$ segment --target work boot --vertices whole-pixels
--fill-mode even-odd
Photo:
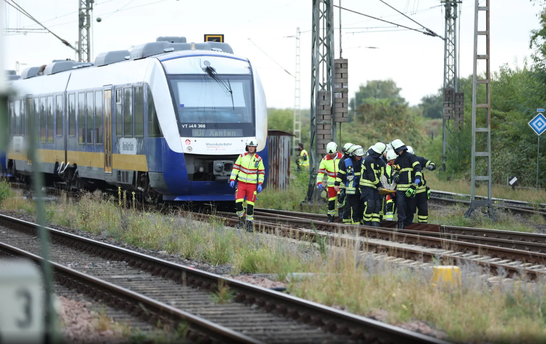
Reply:
[[[363,223],[362,224],[366,226],[371,226],[371,221],[363,221]]]
[[[334,216],[329,214],[328,213],[328,218],[327,222],[334,222]]]
[[[403,221],[399,221],[398,224],[398,229],[404,229],[405,227],[404,223]]]
[[[237,226],[238,229],[242,229],[244,227],[245,223],[245,218],[243,217],[239,217],[239,220]]]
[[[380,223],[378,222],[372,222],[372,226],[375,227],[380,227]]]
[[[253,221],[247,221],[247,231],[249,232],[253,232]]]

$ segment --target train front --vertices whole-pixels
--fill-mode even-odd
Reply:
[[[248,138],[256,137],[259,143],[258,154],[263,157],[267,174],[267,111],[264,92],[260,80],[247,59],[239,58],[229,54],[209,52],[193,52],[159,59],[165,71],[173,106],[180,139],[182,154],[170,153],[163,163],[163,174],[169,193],[163,193],[163,200],[182,201],[230,201],[234,199],[234,190],[230,188],[228,182],[234,163],[239,155],[245,151],[245,143]]]

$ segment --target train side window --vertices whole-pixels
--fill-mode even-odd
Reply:
[[[39,98],[34,98],[34,109],[32,121],[33,133],[36,142],[39,141],[35,138],[39,137],[40,133],[39,127],[40,123],[39,121],[40,113],[40,102]],[[38,128],[38,132],[37,130],[36,128]]]
[[[103,94],[102,90],[95,92],[95,135],[97,144],[103,144],[103,133],[104,129],[103,118]]]
[[[151,90],[147,86],[147,103],[148,133],[148,137],[162,137],[161,131],[159,125],[157,115]]]
[[[21,125],[20,134],[25,136],[26,122],[25,100],[24,99],[19,102],[21,102],[20,106],[21,110]]]
[[[47,109],[46,107],[47,113],[47,142],[49,143],[53,143],[54,141],[53,134],[54,136],[54,111],[53,96],[48,96],[47,99]]]
[[[55,103],[56,107],[55,106],[56,112],[56,136],[63,136],[63,95],[58,95],[57,94]]]
[[[124,88],[124,104],[123,108],[124,114],[124,137],[133,137],[133,118],[132,113],[133,115],[132,92],[132,88]]]
[[[20,135],[21,124],[20,109],[20,102],[19,100],[15,100],[14,102],[13,100],[14,112],[14,128],[13,135]]]
[[[123,123],[122,100],[122,93],[121,89],[116,89],[116,135],[118,136],[122,136],[123,131],[122,130]]]
[[[85,93],[79,91],[78,96],[78,107],[77,105],[78,113],[77,117],[78,137],[78,141],[81,145],[85,143],[85,118],[86,120],[85,111]]]
[[[40,142],[45,143],[47,140],[47,122],[46,101],[46,97],[41,97],[40,100],[39,104],[40,114],[39,118],[40,124]]]
[[[144,137],[144,103],[143,86],[135,86],[134,91],[134,115],[135,137]]]
[[[69,132],[69,136],[71,137],[75,137],[76,135],[76,112],[75,95],[76,94],[72,93],[68,95],[68,114]]]
[[[86,94],[87,116],[86,139],[86,143],[89,144],[93,144],[94,138],[93,140],[94,128],[94,92],[87,92]]]
[[[15,131],[15,118],[14,104],[13,100],[10,100],[8,106],[8,113],[9,111],[8,118],[8,127],[10,130],[10,135],[14,135]]]

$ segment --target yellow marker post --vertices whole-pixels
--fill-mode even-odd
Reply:
[[[437,285],[441,283],[445,285],[457,286],[461,286],[461,272],[459,267],[455,266],[433,266],[433,285]]]

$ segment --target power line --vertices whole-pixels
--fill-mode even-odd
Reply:
[[[397,12],[405,17],[409,19],[415,23],[420,26],[425,30],[430,33],[430,35],[434,37],[435,36],[439,37],[444,40],[444,38],[431,30],[427,28],[410,17],[403,13],[398,10],[392,6],[388,4],[384,1],[382,0],[378,0],[381,2]]]
[[[6,3],[24,15],[28,18],[35,22],[57,38],[64,44],[69,47],[76,51],[78,51],[77,49],[73,47],[70,43],[59,36],[50,30],[41,23],[28,12],[19,5],[12,0],[5,0]]]
[[[403,25],[388,21],[375,17],[359,12],[342,7],[341,6],[333,5],[333,6],[344,10],[350,12],[364,16],[373,19],[384,22],[400,27],[413,31],[414,31],[425,34],[430,36],[443,38],[433,33],[428,31],[424,32],[417,29],[411,28]]]
[[[296,77],[289,72],[281,65],[270,56],[263,50],[250,39],[252,38],[248,38],[249,41],[254,45],[261,51],[276,64],[281,68],[288,74],[294,78]]]

